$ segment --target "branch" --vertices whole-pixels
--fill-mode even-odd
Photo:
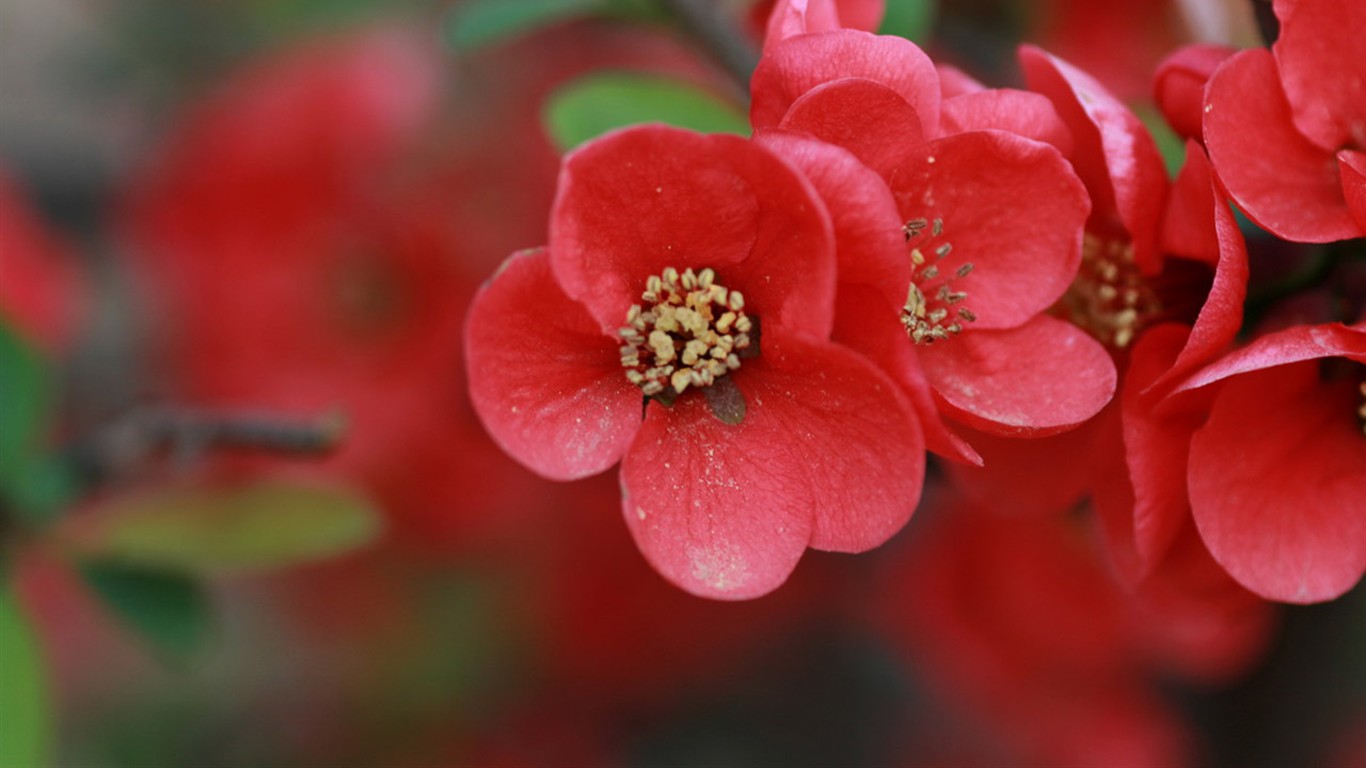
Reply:
[[[742,92],[748,93],[750,78],[759,60],[759,53],[746,35],[719,12],[713,0],[660,0],[660,4],[678,20],[685,31],[700,43],[709,55],[740,85]]]
[[[95,486],[122,475],[163,454],[169,454],[179,461],[193,461],[211,450],[221,448],[242,448],[276,453],[319,456],[327,454],[339,444],[345,429],[344,417],[339,413],[332,413],[308,421],[286,420],[276,415],[256,413],[233,413],[173,407],[148,407],[135,410],[75,443],[69,450],[71,460],[84,484]]]

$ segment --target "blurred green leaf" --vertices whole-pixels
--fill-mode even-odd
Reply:
[[[447,37],[455,47],[467,49],[494,43],[570,18],[587,14],[605,7],[605,0],[474,0],[456,8],[450,17]]]
[[[78,484],[68,463],[57,456],[45,455],[32,457],[22,466],[22,478],[9,489],[9,496],[19,519],[30,524],[43,524],[55,520],[64,507],[68,505],[78,490]]]
[[[34,768],[48,764],[53,733],[44,665],[36,637],[28,621],[7,589],[0,587],[0,766]]]
[[[638,123],[659,122],[704,132],[719,132],[746,135],[750,132],[747,118],[741,111],[701,89],[669,78],[625,73],[601,73],[580,78],[557,91],[547,102],[542,115],[549,133],[560,149],[565,150],[614,129]]]
[[[201,650],[210,634],[212,611],[203,585],[184,574],[106,562],[93,562],[81,567],[82,577],[102,602],[128,626],[173,661],[183,663]]]
[[[47,422],[50,405],[49,383],[47,373],[38,354],[6,324],[0,321],[0,491],[7,492],[20,477],[19,468],[25,465],[43,426]]]
[[[935,16],[935,2],[931,0],[888,0],[882,24],[878,30],[880,34],[900,36],[918,42],[923,42],[930,34]]]
[[[268,569],[343,554],[370,542],[380,533],[380,519],[374,509],[361,498],[341,490],[273,483],[241,487],[178,487],[132,497],[69,524],[63,531],[69,544],[83,556],[201,574]]]
[[[43,439],[52,417],[52,385],[45,361],[8,326],[0,321],[0,493],[5,507],[27,522],[38,523],[51,519],[67,500],[74,488],[67,467],[57,459],[43,453]]]

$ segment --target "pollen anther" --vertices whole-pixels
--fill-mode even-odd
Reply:
[[[750,346],[753,321],[744,311],[745,299],[742,293],[717,284],[715,272],[709,268],[697,272],[669,267],[646,281],[646,290],[641,294],[644,305],[633,305],[627,313],[626,325],[618,331],[624,343],[620,350],[627,379],[648,396],[659,395],[670,387],[675,395],[681,394],[689,387],[708,387],[718,378],[740,367],[740,357],[735,353]]]
[[[969,275],[973,269],[973,263],[965,263],[956,268],[950,276],[942,280],[938,263],[952,253],[952,244],[945,242],[933,247],[934,263],[927,264],[925,254],[919,246],[912,247],[909,256],[913,270],[906,301],[901,313],[902,322],[913,342],[917,344],[931,344],[961,333],[964,327],[961,321],[969,323],[976,321],[976,315],[965,307],[949,308],[962,302],[968,297],[967,292],[954,290],[952,283]],[[943,234],[943,220],[936,218],[932,222],[925,219],[911,219],[903,228],[909,242],[923,234],[928,226],[931,236],[937,237]],[[938,281],[936,286],[928,285],[933,281]]]

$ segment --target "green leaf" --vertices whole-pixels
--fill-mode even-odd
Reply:
[[[92,515],[70,521],[61,533],[77,553],[89,557],[200,574],[262,570],[339,555],[371,542],[382,527],[375,509],[356,496],[340,490],[278,483],[265,483],[243,487],[175,487],[126,499]]]
[[[23,477],[18,468],[27,463],[44,426],[48,422],[51,403],[48,377],[42,361],[38,354],[7,325],[0,321],[0,492],[7,492]]]
[[[447,37],[456,48],[469,49],[491,44],[567,19],[588,14],[604,7],[604,0],[474,0],[458,7],[450,17]]]
[[[747,135],[749,131],[748,121],[741,111],[702,89],[668,78],[627,73],[600,73],[581,78],[560,89],[547,102],[542,115],[549,133],[559,147],[565,150],[616,128],[644,122],[659,122],[704,132],[720,132]]]
[[[1134,105],[1135,113],[1149,130],[1162,156],[1169,177],[1175,178],[1184,164],[1186,147],[1185,141],[1176,134],[1167,123],[1164,117],[1156,107],[1149,105]]]
[[[935,14],[935,3],[931,0],[887,0],[883,21],[879,29],[879,34],[900,36],[915,41],[920,42],[928,38],[932,28]]]
[[[91,562],[81,567],[81,575],[96,595],[123,623],[150,643],[159,652],[175,662],[184,663],[201,650],[210,634],[213,618],[208,596],[202,584],[184,574],[108,562]]]
[[[34,631],[7,589],[0,587],[0,766],[21,766],[35,768],[48,764],[53,740],[53,730],[44,661]]]

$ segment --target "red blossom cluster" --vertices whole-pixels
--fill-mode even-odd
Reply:
[[[1332,0],[1276,4],[1284,31],[1273,49],[1224,57],[1205,49],[1178,52],[1161,71],[1158,91],[1174,125],[1192,135],[1181,174],[1169,182],[1157,145],[1142,121],[1092,76],[1036,47],[1019,51],[1028,90],[992,89],[932,60],[912,42],[841,26],[840,15],[875,23],[864,4],[784,0],[772,9],[762,57],[751,83],[753,138],[701,135],[655,125],[624,129],[578,148],[562,164],[547,248],[514,255],[475,299],[465,334],[472,401],[496,441],[537,473],[561,481],[597,474],[621,462],[622,513],[644,555],[669,580],[698,595],[751,598],[781,585],[806,547],[855,553],[880,545],[907,522],[922,492],[925,448],[951,461],[965,493],[1002,512],[1063,513],[1086,495],[1094,501],[1112,564],[1129,584],[1156,577],[1189,519],[1216,560],[1239,584],[1268,599],[1299,603],[1331,599],[1355,585],[1366,566],[1366,444],[1361,435],[1366,332],[1360,293],[1333,296],[1311,319],[1277,308],[1244,331],[1249,254],[1228,199],[1276,236],[1324,241],[1360,236],[1365,72],[1347,52],[1356,6]]]
[[[1193,688],[1234,682],[1268,651],[1282,603],[1327,603],[1358,585],[1366,565],[1366,58],[1354,55],[1366,15],[1359,0],[1276,0],[1279,34],[1266,50],[1199,44],[1172,51],[1154,71],[1151,116],[1129,106],[1149,75],[1096,48],[1097,28],[1129,26],[1122,57],[1156,62],[1176,38],[1147,1],[1058,3],[1041,42],[1018,49],[1018,87],[992,87],[906,38],[881,34],[882,0],[766,0],[751,7],[758,63],[748,84],[749,136],[702,132],[656,123],[618,127],[561,155],[541,124],[550,95],[578,74],[612,68],[661,73],[719,94],[725,83],[675,36],[580,20],[458,59],[409,25],[378,25],[285,48],[235,72],[184,112],[112,194],[113,259],[127,272],[153,397],[211,414],[344,415],[345,435],[329,455],[308,461],[263,450],[209,450],[93,485],[76,514],[52,524],[60,558],[85,518],[99,520],[128,490],[187,485],[217,494],[264,478],[340,484],[381,509],[386,537],[368,554],[293,570],[239,601],[264,603],[301,645],[360,660],[342,676],[301,663],[298,698],[267,709],[333,724],[374,715],[375,680],[412,684],[404,653],[463,664],[459,706],[418,713],[386,764],[639,764],[626,730],[719,688],[728,697],[753,662],[828,625],[876,638],[930,699],[876,745],[908,764],[1183,765],[1201,749],[1155,679]],[[55,361],[91,332],[82,277],[6,177],[0,174],[0,327]],[[25,593],[67,678],[120,685],[93,621],[72,620],[89,600],[44,549],[27,562]],[[329,733],[316,753],[341,764],[367,735]],[[82,461],[81,419],[64,414],[49,425]],[[11,517],[0,471],[0,536]],[[1174,153],[1154,136],[1180,136]]]

